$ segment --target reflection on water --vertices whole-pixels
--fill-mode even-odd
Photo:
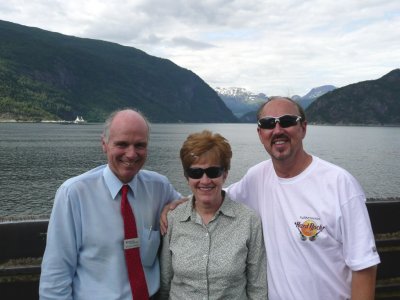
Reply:
[[[100,124],[82,126],[50,124],[26,124],[0,123],[0,160],[1,164],[0,181],[0,197],[1,201],[0,216],[19,215],[35,215],[46,214],[50,212],[55,191],[62,182],[67,179],[106,162],[105,157],[101,150],[100,137],[102,128]],[[400,196],[400,128],[386,127],[309,126],[306,138],[304,142],[306,150],[311,153],[345,168],[357,178],[364,188],[368,197],[376,198]],[[179,155],[179,149],[188,134],[206,129],[220,133],[230,141],[233,152],[232,167],[226,184],[239,180],[249,167],[268,157],[258,139],[255,125],[251,124],[152,124],[148,163],[145,167],[166,175],[178,190],[185,194],[190,193],[183,175]]]

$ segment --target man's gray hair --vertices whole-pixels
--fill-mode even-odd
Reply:
[[[105,142],[107,143],[109,139],[110,128],[112,123],[114,119],[117,114],[123,111],[133,111],[138,113],[145,121],[149,131],[150,131],[150,124],[148,120],[144,115],[143,113],[138,110],[134,108],[125,108],[123,109],[119,109],[112,112],[107,118],[104,123],[102,136]]]

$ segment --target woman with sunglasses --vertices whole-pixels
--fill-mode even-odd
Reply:
[[[209,130],[189,135],[179,152],[185,176],[193,194],[188,201],[184,203],[168,214],[168,231],[164,237],[161,255],[161,286],[160,293],[161,299],[241,299],[267,299],[266,258],[260,219],[255,213],[241,204],[231,201],[222,189],[228,174],[232,152],[228,141],[219,134],[212,134]]]

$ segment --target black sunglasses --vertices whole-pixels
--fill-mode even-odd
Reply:
[[[205,169],[199,168],[187,168],[185,172],[187,176],[193,179],[199,179],[203,177],[204,173],[206,174],[208,178],[212,178],[211,179],[220,177],[223,174],[224,168],[220,167],[210,167]]]
[[[280,122],[279,123],[282,128],[287,128],[296,125],[299,120],[303,119],[299,116],[291,115],[282,115],[284,116],[276,117],[264,117],[258,120],[258,126],[263,129],[275,129],[276,123]]]

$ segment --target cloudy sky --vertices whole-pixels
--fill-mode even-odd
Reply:
[[[257,93],[262,92],[270,96],[275,95],[290,96],[296,94],[303,96],[313,87],[330,84],[340,87],[356,82],[379,78],[392,70],[400,67],[400,0],[201,0],[115,0],[111,1],[89,0],[8,0],[0,2],[0,19],[70,35],[110,41],[140,49],[151,55],[169,59],[180,66],[192,70],[212,87],[242,87]]]

